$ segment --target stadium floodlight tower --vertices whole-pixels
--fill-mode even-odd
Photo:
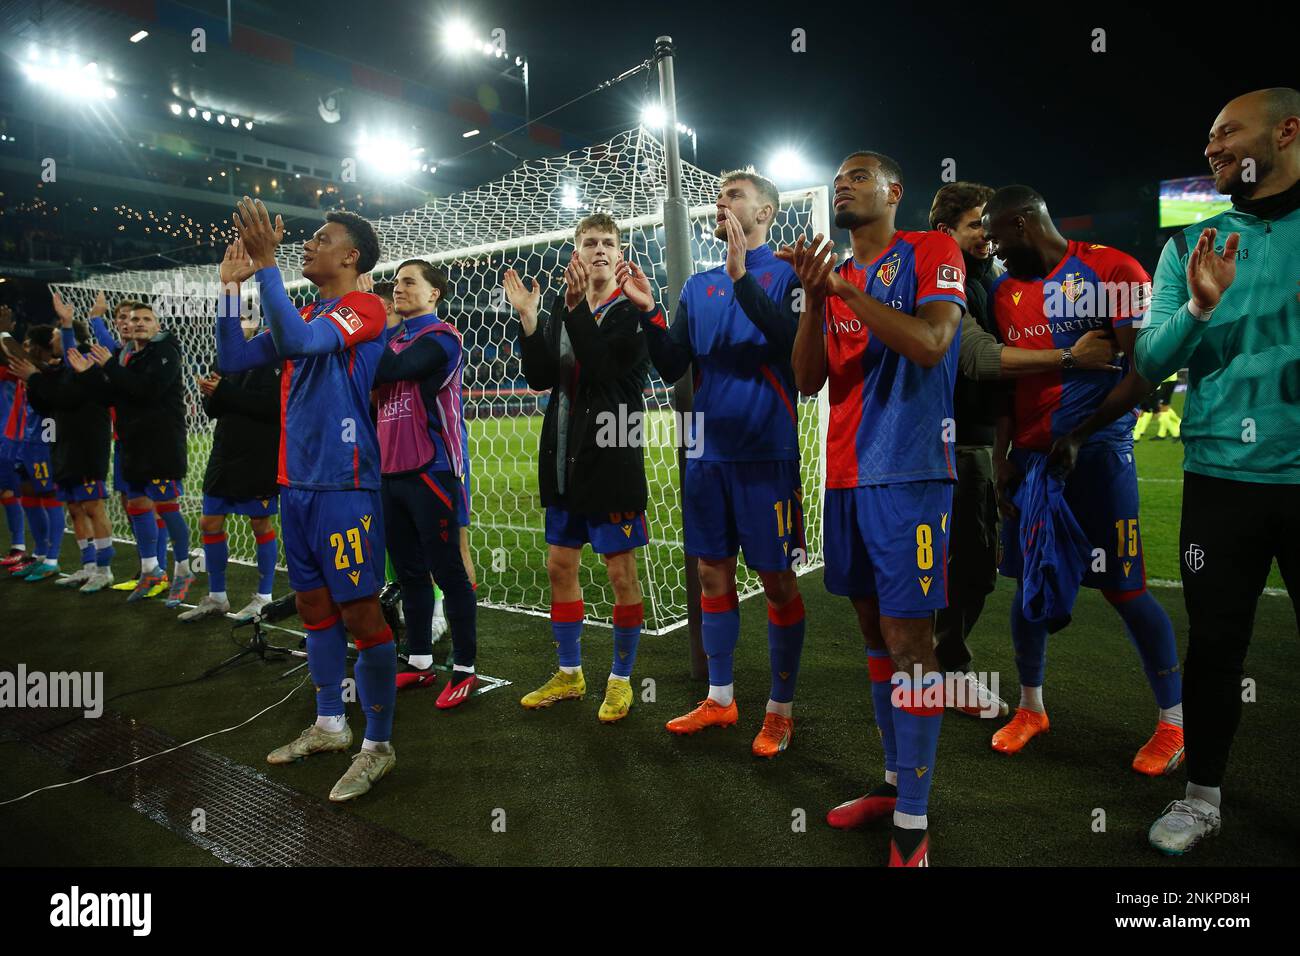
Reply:
[[[664,112],[664,146],[666,157],[666,195],[664,204],[665,260],[668,284],[664,301],[670,314],[683,286],[693,270],[688,206],[683,194],[674,73],[674,45],[671,37],[661,36],[655,40],[654,59],[658,66],[660,89],[660,103]],[[707,677],[707,661],[701,638],[700,587],[697,560],[686,553],[683,539],[684,581],[686,589],[692,677],[699,680]],[[679,429],[683,429],[693,406],[693,375],[689,369],[672,388],[672,403]],[[685,489],[686,448],[684,440],[678,447],[679,488]]]

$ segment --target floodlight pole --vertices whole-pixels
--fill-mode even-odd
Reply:
[[[665,305],[671,319],[672,307],[678,301],[681,290],[693,270],[688,210],[682,191],[681,160],[678,140],[674,72],[674,46],[671,37],[661,36],[655,40],[654,58],[658,66],[661,103],[665,112],[664,133],[667,173],[667,188],[664,207],[665,253],[668,283]],[[692,679],[707,678],[707,660],[701,641],[700,585],[697,559],[686,554],[683,547]],[[693,370],[689,369],[672,387],[672,403],[679,422],[679,437],[685,433],[687,416],[693,409]],[[685,484],[686,450],[684,440],[678,448],[679,486],[684,493]]]

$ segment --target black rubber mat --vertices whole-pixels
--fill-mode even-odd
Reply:
[[[195,745],[131,767],[97,777],[75,786],[95,786],[129,803],[132,808],[229,864],[244,866],[455,866],[460,861],[356,817],[340,807],[283,786],[255,770]],[[174,747],[179,741],[125,716],[108,712],[96,719],[87,719],[75,710],[0,709],[0,735],[13,735],[78,778]],[[203,833],[193,829],[195,807],[204,809]]]

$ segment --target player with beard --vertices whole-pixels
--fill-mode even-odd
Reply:
[[[391,743],[397,662],[392,632],[385,621],[376,595],[383,582],[384,553],[378,442],[371,416],[370,391],[384,346],[385,308],[379,297],[358,290],[359,277],[371,271],[379,258],[379,242],[371,224],[353,212],[331,212],[303,247],[303,276],[317,287],[319,298],[298,310],[285,290],[274,252],[285,234],[281,216],[273,223],[262,201],[243,198],[233,218],[242,243],[229,246],[221,266],[222,293],[217,322],[218,367],[224,376],[264,365],[281,365],[281,419],[278,481],[281,487],[281,525],[289,575],[299,614],[306,626],[308,663],[317,698],[317,720],[296,739],[268,754],[272,765],[287,764],[316,753],[347,750],[353,740],[342,702],[348,633],[357,647],[356,684],[367,727],[361,750],[328,796],[334,802],[350,801],[364,794],[396,764]],[[238,284],[256,275],[269,330],[245,341],[240,323]]]
[[[1028,613],[1025,596],[1030,570],[1022,552],[1033,535],[1020,533],[1025,503],[1016,490],[1037,456],[1046,456],[1046,469],[1064,479],[1063,500],[1091,549],[1092,561],[1069,580],[1099,590],[1116,611],[1137,651],[1158,706],[1157,729],[1132,760],[1132,769],[1151,776],[1172,773],[1183,759],[1181,674],[1171,621],[1146,587],[1139,521],[1138,481],[1132,450],[1133,409],[1150,387],[1125,358],[1117,359],[1117,371],[1083,372],[1067,360],[1058,370],[1018,379],[994,452],[1004,518],[1002,574],[1018,580],[1011,611],[1011,631],[1021,687],[1020,703],[1010,722],[992,736],[993,750],[1018,754],[1033,737],[1050,729],[1043,699],[1047,637],[1053,626],[1046,616]],[[1041,195],[1025,185],[1001,188],[984,208],[984,229],[1009,270],[994,283],[990,307],[1004,339],[1026,349],[1069,349],[1085,329],[1109,329],[1127,357],[1149,306],[1150,279],[1133,258],[1108,246],[1066,240],[1055,228]],[[1064,548],[1053,554],[1062,579],[1073,569]]]
[[[805,614],[794,567],[805,553],[797,414],[790,358],[796,324],[797,279],[792,269],[776,257],[766,241],[781,207],[776,185],[749,169],[724,174],[719,188],[715,237],[726,242],[725,265],[691,276],[684,285],[670,326],[659,312],[642,317],[652,359],[664,382],[677,382],[693,364],[695,379],[694,412],[683,428],[687,449],[682,495],[685,551],[697,558],[701,592],[701,640],[708,659],[709,691],[695,709],[667,723],[668,731],[681,735],[737,723],[732,664],[740,630],[736,575],[737,556],[742,550],[748,567],[758,573],[767,599],[770,689],[762,726],[750,746],[753,755],[770,759],[787,748],[793,736],[792,708],[805,633]]]
[[[933,614],[947,604],[945,569],[955,467],[951,432],[960,322],[965,306],[963,262],[955,241],[939,232],[897,231],[894,220],[903,191],[898,163],[879,153],[863,150],[844,159],[834,180],[835,225],[850,230],[853,256],[837,268],[832,244],[818,236],[779,253],[793,264],[806,293],[793,353],[793,366],[800,393],[813,396],[829,383],[830,419],[827,435],[824,516],[826,588],[852,601],[866,646],[875,714],[885,753],[885,781],[860,798],[833,808],[827,818],[831,826],[848,829],[893,813],[890,866],[929,866],[928,800],[943,712],[943,678],[935,655]]]
[[[1205,153],[1218,191],[1231,197],[1232,208],[1177,232],[1165,246],[1156,269],[1150,323],[1138,333],[1134,360],[1145,377],[1155,382],[1185,366],[1188,370],[1188,389],[1181,431],[1185,457],[1180,542],[1182,584],[1189,625],[1185,672],[1187,778],[1185,798],[1171,802],[1149,830],[1150,843],[1166,854],[1181,854],[1221,828],[1222,788],[1230,750],[1242,713],[1242,677],[1258,600],[1275,559],[1296,610],[1300,584],[1300,301],[1300,90],[1273,88],[1251,92],[1227,102],[1212,124]]]

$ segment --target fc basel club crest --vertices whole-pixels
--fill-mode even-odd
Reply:
[[[1070,302],[1074,302],[1078,300],[1083,291],[1085,281],[1080,274],[1072,273],[1067,273],[1066,278],[1061,282],[1062,291]]]
[[[882,264],[878,271],[878,275],[881,280],[886,286],[890,286],[896,277],[899,268],[900,258],[896,255],[888,261]]]

